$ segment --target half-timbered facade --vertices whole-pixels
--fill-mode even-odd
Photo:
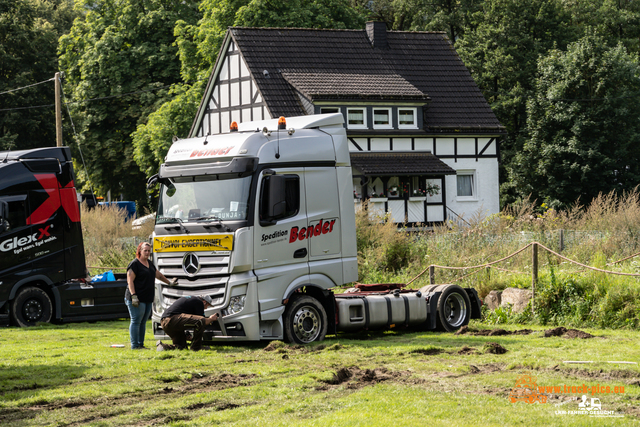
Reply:
[[[350,143],[354,181],[354,201],[357,205],[364,199],[369,199],[369,209],[388,214],[397,222],[432,224],[450,219],[459,221],[476,214],[486,215],[499,212],[499,184],[498,180],[499,138],[506,133],[444,33],[436,32],[388,32],[383,23],[369,22],[365,30],[328,30],[265,28],[231,28],[227,34],[192,127],[190,137],[228,132],[230,123],[301,115],[339,112],[343,114]]]

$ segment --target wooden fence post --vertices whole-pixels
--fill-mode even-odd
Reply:
[[[558,252],[562,253],[564,249],[565,245],[564,240],[564,231],[565,230],[561,229],[559,231],[559,245],[560,251]]]
[[[429,268],[429,272],[430,284],[435,284],[435,267],[434,265],[430,265]]]
[[[532,250],[532,313],[536,312],[535,311],[534,305],[535,297],[535,289],[538,278],[538,243],[533,241]]]

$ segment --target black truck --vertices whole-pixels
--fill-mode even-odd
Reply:
[[[116,274],[116,281],[106,282],[92,282],[85,280],[87,276],[78,196],[74,182],[74,172],[69,147],[49,147],[18,151],[0,152],[0,324],[5,325],[10,323],[16,326],[30,326],[40,322],[90,321],[129,317],[124,298],[126,279],[124,274]]]

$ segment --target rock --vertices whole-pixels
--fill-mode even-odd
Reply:
[[[531,290],[514,288],[506,288],[502,293],[500,307],[506,307],[508,303],[512,305],[512,311],[515,313],[519,313],[523,311],[531,299],[533,294]]]
[[[500,306],[501,301],[501,297],[502,291],[497,291],[493,290],[489,292],[489,294],[484,298],[484,303],[489,309],[494,310],[498,307]]]

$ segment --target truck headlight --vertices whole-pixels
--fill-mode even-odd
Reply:
[[[224,310],[227,316],[228,315],[236,314],[243,310],[245,303],[246,295],[241,295],[243,296],[234,296],[230,298],[230,301],[228,307]]]

